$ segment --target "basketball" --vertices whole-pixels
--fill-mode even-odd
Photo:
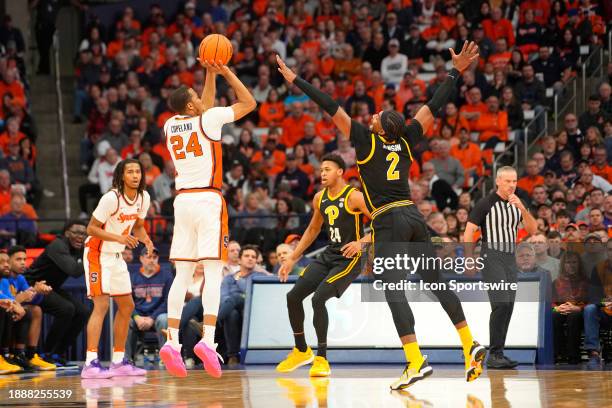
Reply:
[[[221,60],[222,64],[225,65],[230,61],[233,53],[233,48],[231,43],[227,37],[219,34],[210,34],[203,39],[199,47],[199,57],[201,61],[214,62]]]

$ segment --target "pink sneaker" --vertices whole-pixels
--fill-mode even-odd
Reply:
[[[133,376],[146,376],[146,370],[137,367],[131,363],[127,358],[123,358],[122,362],[117,364],[111,363],[109,370],[112,377]]]
[[[217,378],[221,377],[222,373],[221,364],[220,366],[219,360],[221,357],[216,350],[206,345],[203,341],[199,341],[194,348],[195,354],[202,360],[205,369],[207,373],[213,377]]]
[[[175,350],[169,343],[166,343],[161,349],[159,353],[160,357],[169,373],[174,376],[179,377],[186,377],[187,373],[180,351]]]
[[[112,375],[108,369],[102,367],[98,359],[91,361],[91,364],[84,366],[81,372],[81,378],[86,379],[103,379],[112,377]]]

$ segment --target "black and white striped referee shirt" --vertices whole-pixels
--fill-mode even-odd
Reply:
[[[496,192],[493,192],[477,202],[475,206],[469,215],[468,221],[476,225],[480,228],[482,237],[482,247],[508,253],[513,253],[515,248],[517,237],[518,227],[522,220],[522,215],[519,209],[500,197]]]

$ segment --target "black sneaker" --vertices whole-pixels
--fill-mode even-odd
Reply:
[[[486,365],[488,369],[511,369],[517,367],[511,364],[510,362],[506,360],[502,354],[490,354],[486,361]]]
[[[46,361],[49,361],[55,364],[58,370],[63,370],[78,369],[79,367],[77,364],[71,363],[61,356],[57,354],[52,354],[48,360]]]
[[[502,355],[502,358],[506,360],[508,363],[514,367],[518,366],[519,365],[518,361],[513,360],[506,356],[507,355]]]
[[[25,353],[19,353],[15,355],[10,355],[10,357],[6,359],[12,364],[19,366],[23,369],[23,372],[34,372],[35,370],[25,355]]]

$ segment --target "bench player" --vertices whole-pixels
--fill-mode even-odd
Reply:
[[[326,357],[327,343],[328,317],[326,303],[331,297],[340,297],[353,281],[360,274],[361,245],[369,241],[370,236],[363,237],[362,214],[370,216],[362,193],[344,182],[343,176],[346,166],[344,161],[339,155],[329,154],[321,158],[321,182],[324,189],[318,192],[313,199],[313,216],[308,227],[300,240],[290,258],[285,261],[279,270],[280,281],[286,281],[288,275],[297,261],[318,236],[323,225],[328,234],[330,243],[323,253],[301,273],[293,288],[287,293],[287,306],[296,346],[277,367],[278,372],[289,372],[314,361],[309,373],[313,377],[324,377],[329,375],[331,371]],[[303,325],[304,321],[303,300],[312,293],[313,321],[318,341],[317,357],[306,344]]]
[[[202,63],[208,69],[202,98],[198,97],[193,89],[182,86],[173,92],[169,99],[170,108],[178,114],[166,120],[164,127],[167,146],[175,166],[177,195],[174,201],[175,224],[169,259],[175,262],[176,275],[168,296],[168,340],[160,351],[160,357],[172,375],[182,377],[187,376],[179,342],[179,325],[186,291],[191,282],[197,263],[203,260],[206,275],[202,298],[204,314],[203,319],[203,338],[194,348],[195,354],[202,360],[205,369],[212,377],[220,377],[222,373],[214,341],[215,328],[220,299],[220,287],[223,276],[222,270],[227,254],[228,237],[227,208],[221,191],[222,183],[221,130],[223,125],[240,119],[256,108],[256,101],[228,66]],[[217,73],[223,76],[236,93],[238,101],[230,107],[212,107],[215,93],[215,77]]]
[[[126,246],[131,249],[135,248],[140,241],[146,246],[150,255],[154,252],[153,244],[145,230],[144,223],[150,204],[150,196],[145,190],[146,186],[143,166],[137,159],[127,159],[120,162],[114,170],[112,189],[103,195],[98,204],[87,227],[88,236],[83,256],[87,293],[95,305],[87,325],[87,346],[86,361],[81,373],[81,378],[109,378],[115,376],[145,375],[146,371],[136,367],[124,356],[126,339],[134,306],[131,283],[127,265],[123,259],[122,253]],[[110,297],[118,304],[118,310],[114,318],[114,340],[112,362],[109,369],[102,367],[98,359],[97,350],[104,320],[109,307]]]
[[[430,101],[420,108],[408,127],[402,114],[395,111],[386,111],[373,115],[369,129],[351,118],[333,99],[293,73],[277,55],[279,70],[287,81],[294,84],[330,115],[344,137],[349,137],[356,150],[358,167],[369,210],[372,215],[372,240],[374,245],[375,257],[396,257],[397,251],[390,243],[420,242],[425,250],[431,251],[431,256],[435,256],[430,246],[431,240],[425,221],[410,198],[408,173],[413,160],[409,145],[422,141],[424,132],[433,124],[434,116],[446,103],[462,71],[466,70],[478,57],[478,47],[472,42],[466,42],[458,55],[451,49],[454,68],[440,85]],[[413,314],[403,292],[387,290],[385,296],[404,350],[408,364],[399,379],[390,385],[393,390],[403,389],[430,375],[433,371],[427,360],[427,356],[422,355],[416,339]],[[475,380],[482,373],[482,362],[486,355],[486,349],[473,340],[460,303],[455,293],[449,290],[431,291],[438,299],[457,330],[463,346],[467,382]],[[424,281],[437,282],[441,279],[439,271],[435,269],[423,269],[418,271]],[[396,280],[404,278],[406,271],[395,269],[385,272],[381,278]]]

